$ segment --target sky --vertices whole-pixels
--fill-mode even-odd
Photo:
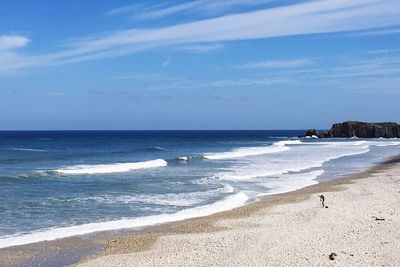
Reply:
[[[328,129],[332,123],[348,120],[373,121],[400,121],[400,0],[242,0],[144,1],[74,0],[64,1],[42,0],[1,0],[0,5],[0,130],[163,130],[186,129],[304,129],[311,128]]]

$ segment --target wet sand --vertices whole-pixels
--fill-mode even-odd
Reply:
[[[399,158],[395,158],[368,171],[328,182],[324,182],[292,192],[266,197],[255,203],[243,207],[201,218],[192,219],[148,228],[142,231],[126,231],[101,233],[80,237],[76,237],[9,248],[0,249],[0,265],[28,266],[40,262],[42,266],[53,265],[67,265],[81,260],[83,256],[92,254],[79,263],[79,266],[202,266],[214,265],[227,266],[239,265],[243,266],[324,265],[336,264],[352,266],[375,265],[395,266],[400,264],[398,253],[400,249],[400,219],[399,215],[400,193],[400,169]],[[325,195],[327,208],[322,208],[318,197],[321,193]],[[332,252],[336,254],[333,261],[328,257]]]

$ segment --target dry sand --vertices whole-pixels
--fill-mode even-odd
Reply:
[[[252,205],[207,217],[172,224],[145,234],[126,236],[107,242],[104,252],[79,264],[80,267],[123,266],[400,266],[400,164],[395,162],[377,167],[368,172],[331,182],[322,183],[289,193],[268,197]],[[326,198],[325,204],[330,208],[322,208],[318,196],[321,192]],[[330,253],[335,253],[334,260],[329,259]]]

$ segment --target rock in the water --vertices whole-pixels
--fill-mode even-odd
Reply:
[[[320,134],[316,129],[310,129],[306,132],[305,136],[310,136],[308,137],[317,136],[317,138]]]
[[[311,129],[306,132],[305,136],[310,136],[314,135],[320,138],[331,138],[329,137],[338,138],[348,138],[352,137],[369,138],[381,138],[379,137],[388,138],[400,138],[400,125],[396,123],[392,122],[374,123],[370,123],[354,121],[345,121],[347,122],[333,124],[333,125],[329,131],[325,133],[320,133],[314,129]]]

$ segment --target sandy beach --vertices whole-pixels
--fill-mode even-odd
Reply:
[[[399,214],[400,194],[400,164],[396,162],[379,166],[367,172],[331,182],[322,183],[289,193],[268,197],[252,205],[200,219],[191,220],[170,225],[161,230],[139,235],[122,237],[108,242],[104,251],[77,265],[82,267],[93,266],[251,266],[400,266],[400,218]],[[327,208],[323,208],[317,196],[321,193],[325,196]],[[332,253],[333,259],[328,258]]]
[[[192,219],[148,228],[143,231],[106,232],[80,237],[74,237],[7,248],[0,250],[0,266],[58,266],[71,264],[81,266],[234,266],[400,266],[400,218],[399,214],[400,194],[400,166],[399,157],[389,162],[377,166],[366,172],[359,173],[348,177],[321,183],[291,192],[265,197],[257,202],[243,207],[201,218]],[[324,195],[327,208],[323,208],[319,199],[320,194]],[[328,258],[332,253],[333,259]]]
[[[0,165],[0,267],[219,266],[390,266],[400,266],[400,0],[175,0],[73,1],[4,1],[0,2]]]

